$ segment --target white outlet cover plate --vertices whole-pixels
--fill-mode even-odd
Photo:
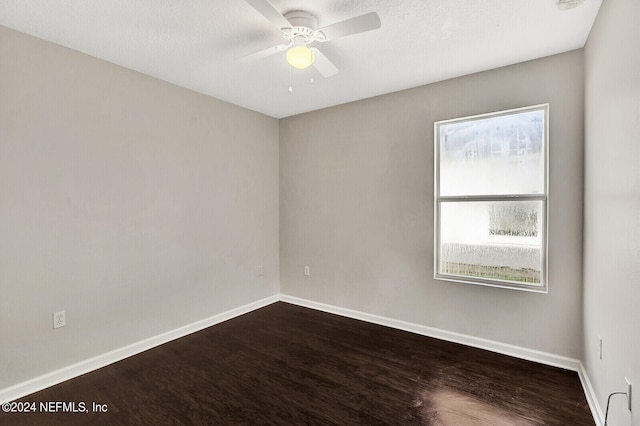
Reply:
[[[53,313],[53,327],[54,329],[58,328],[63,327],[66,325],[66,318],[65,311],[59,311]]]

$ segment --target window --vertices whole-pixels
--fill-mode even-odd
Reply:
[[[548,104],[438,122],[434,123],[435,139],[435,227],[434,274],[436,279],[545,292],[547,288],[546,275],[547,201],[548,197],[547,180]]]

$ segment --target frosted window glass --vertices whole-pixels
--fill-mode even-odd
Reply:
[[[438,265],[439,273],[464,277],[474,277],[492,280],[532,284],[540,284],[543,259],[542,243],[543,209],[543,201],[471,201],[467,202],[441,202],[440,256]]]
[[[545,113],[542,109],[514,114],[440,124],[439,129],[440,196],[447,196],[501,194],[541,194],[545,192],[544,169],[545,165],[544,150],[545,138],[544,117]]]

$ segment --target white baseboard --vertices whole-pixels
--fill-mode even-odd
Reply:
[[[271,296],[167,332],[51,372],[4,389],[0,389],[0,403],[9,402],[129,357],[171,341],[279,301],[285,302],[372,323],[482,349],[577,372],[584,390],[586,398],[597,426],[602,426],[604,417],[587,373],[582,363],[578,360],[553,354],[463,334],[403,321],[321,303],[282,294]]]
[[[0,403],[9,402],[97,369],[145,351],[168,342],[247,313],[278,301],[280,296],[274,295],[213,316],[143,340],[60,369],[51,372],[4,389],[0,389]]]
[[[281,294],[280,300],[290,303],[326,312],[385,326],[411,332],[422,335],[486,350],[548,365],[578,372],[580,368],[580,360],[544,352],[472,336],[385,317],[326,304]]]
[[[597,400],[595,392],[593,388],[586,370],[581,361],[580,363],[578,373],[588,403],[595,422],[596,426],[602,426],[604,423],[604,413],[603,413],[600,405]]]
[[[406,331],[426,336],[487,350],[494,352],[569,370],[577,372],[596,426],[602,426],[604,417],[592,387],[587,373],[581,361],[558,355],[490,340],[413,323],[389,318],[326,304],[281,294],[280,299],[281,301],[317,310]]]

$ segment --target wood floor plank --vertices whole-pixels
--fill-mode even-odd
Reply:
[[[486,425],[533,426],[595,425],[576,373],[486,351],[279,302],[182,338],[23,398],[20,402],[83,402],[90,413],[0,413],[0,423],[22,425],[84,424],[98,425],[211,425],[258,424],[281,425],[438,425],[447,426]],[[107,413],[92,413],[93,402],[107,406]]]

